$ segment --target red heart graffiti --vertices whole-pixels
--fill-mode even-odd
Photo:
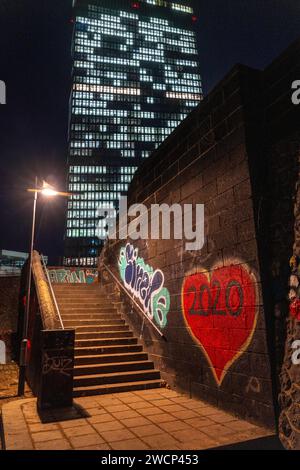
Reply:
[[[240,265],[232,265],[232,266],[216,268],[210,274],[203,272],[189,275],[183,283],[182,298],[184,315],[192,335],[202,348],[212,368],[213,373],[218,385],[221,385],[227,370],[247,348],[251,340],[255,330],[257,318],[257,298],[255,281],[248,271]]]

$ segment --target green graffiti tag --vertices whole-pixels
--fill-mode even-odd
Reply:
[[[144,311],[151,320],[156,322],[159,327],[165,328],[167,324],[167,318],[170,308],[170,295],[168,289],[164,287],[164,275],[162,271],[157,269],[155,270],[144,262],[142,258],[138,257],[138,250],[128,243],[125,247],[121,248],[119,258],[119,270],[120,276],[126,288],[140,303]]]

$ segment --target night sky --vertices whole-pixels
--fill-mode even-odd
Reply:
[[[7,106],[0,106],[0,154],[1,158],[0,205],[0,249],[27,251],[29,243],[32,197],[26,194],[25,188],[32,186],[35,174],[64,190],[66,177],[68,105],[70,85],[70,46],[72,29],[71,18],[71,0],[0,0],[0,80],[5,80],[7,87]],[[205,95],[238,62],[257,68],[263,68],[292,42],[300,36],[300,0],[197,0],[194,4],[198,18],[200,60]],[[37,249],[49,255],[51,263],[56,263],[63,253],[64,201],[58,198],[48,202],[40,200],[37,229]]]

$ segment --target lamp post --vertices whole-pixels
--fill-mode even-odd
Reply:
[[[34,194],[33,205],[32,227],[31,234],[31,239],[29,257],[29,262],[27,284],[26,301],[24,318],[23,323],[22,339],[20,353],[19,381],[18,382],[18,396],[23,396],[25,389],[25,380],[27,361],[28,339],[28,329],[30,305],[32,274],[32,261],[34,245],[35,236],[36,214],[37,202],[39,193],[46,197],[64,196],[65,197],[71,196],[71,194],[57,191],[51,186],[44,181],[42,188],[38,188],[38,180],[36,176],[35,181],[35,188],[31,189],[32,188],[26,190]]]

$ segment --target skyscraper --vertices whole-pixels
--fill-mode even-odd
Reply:
[[[202,98],[202,90],[195,31],[196,19],[190,1],[138,0],[74,0],[73,69],[73,81],[70,105],[69,152],[68,164],[69,168],[68,190],[75,193],[68,202],[67,223],[65,238],[65,265],[95,266],[99,249],[102,243],[96,235],[98,207],[116,207],[120,195],[126,192],[133,175],[141,161],[150,155],[199,102]]]

